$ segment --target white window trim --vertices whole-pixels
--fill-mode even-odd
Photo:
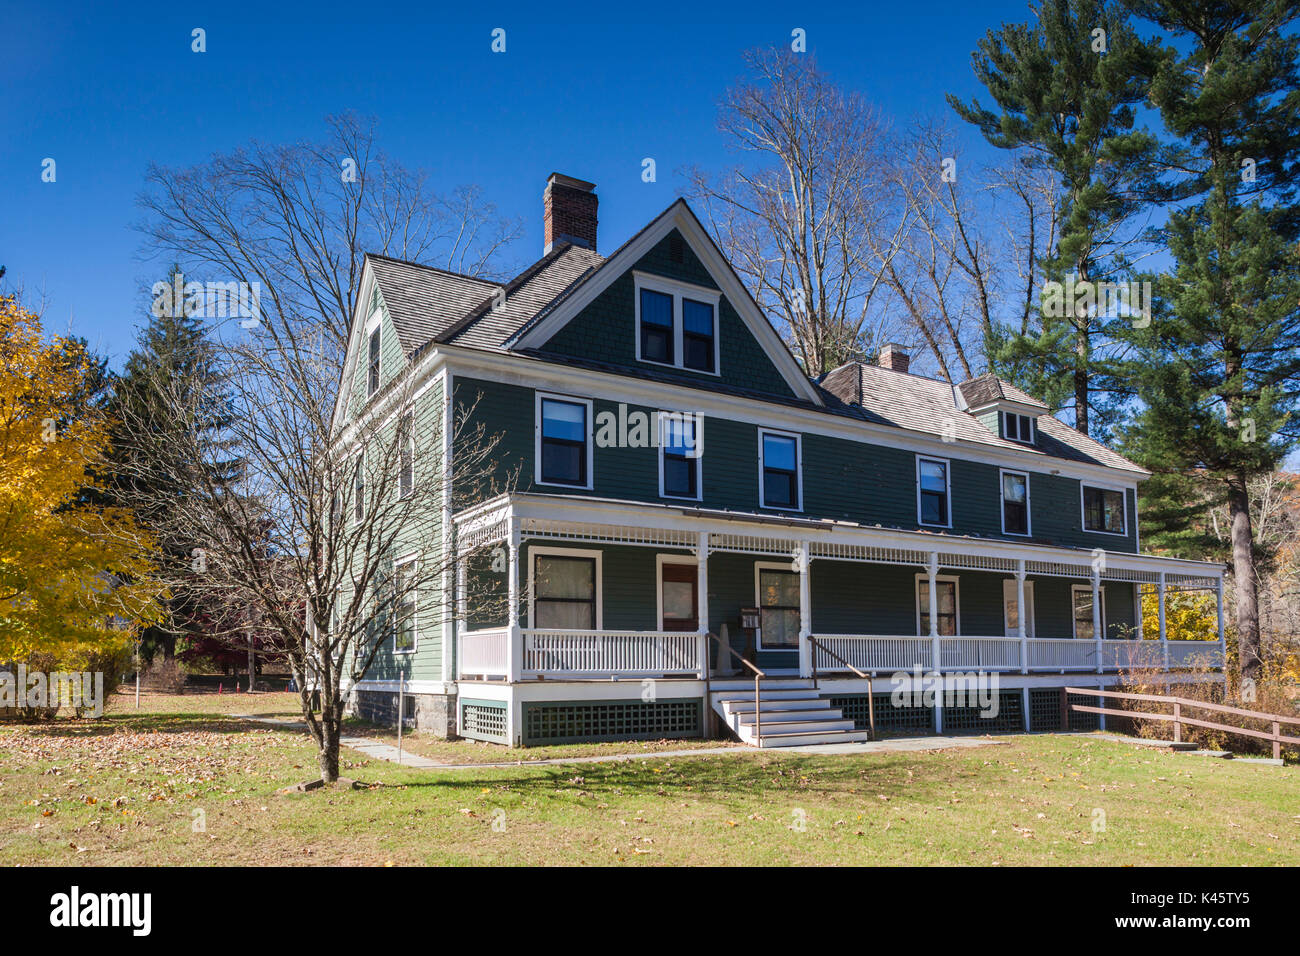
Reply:
[[[412,609],[412,627],[413,637],[412,646],[406,650],[399,650],[396,645],[398,609],[396,603],[393,612],[394,616],[393,651],[394,656],[406,656],[415,654],[419,645],[419,588],[415,585],[414,592],[414,605]],[[396,569],[409,565],[415,565],[417,576],[419,565],[419,553],[415,552],[394,561],[395,580],[396,578]]]
[[[701,501],[703,488],[701,430],[702,432],[702,418],[691,413],[674,413],[660,410],[657,414],[657,419],[659,486],[659,496],[670,500]],[[696,454],[687,456],[687,460],[694,463],[696,470],[696,494],[692,496],[670,494],[666,493],[665,478],[666,440],[665,422],[673,413],[681,420],[689,416],[694,432]]]
[[[535,395],[535,430],[534,453],[535,464],[534,479],[536,484],[551,487],[559,487],[580,490],[589,490],[593,489],[594,461],[593,421],[594,415],[594,400],[568,395],[537,391]],[[544,399],[573,404],[580,404],[586,406],[586,484],[569,484],[561,482],[543,481],[542,476],[542,412]]]
[[[798,433],[770,428],[760,427],[758,433],[758,501],[760,511],[802,512],[804,501],[804,482],[802,474],[802,436]],[[765,468],[764,453],[764,437],[768,435],[793,439],[796,444],[796,506],[792,508],[783,506],[767,505],[765,501],[764,472]]]
[[[1129,526],[1128,497],[1127,490],[1124,486],[1081,480],[1079,484],[1080,518],[1080,528],[1086,533],[1107,535],[1113,537],[1127,537]],[[1088,528],[1086,524],[1086,508],[1084,492],[1085,487],[1100,490],[1118,492],[1121,496],[1123,508],[1124,532],[1115,532]]]
[[[916,583],[915,602],[915,615],[917,635],[921,637],[929,637],[929,629],[922,630],[921,592],[923,588],[928,592],[928,574],[918,572],[915,576]],[[955,634],[950,636],[961,636],[960,587],[960,578],[956,575],[935,575],[936,583],[948,581],[954,584],[954,602]]]
[[[634,270],[635,340],[635,353],[637,361],[699,374],[721,377],[720,357],[720,291],[645,273]],[[674,355],[674,363],[665,363],[643,358],[641,352],[641,292],[642,288],[672,297],[672,328]],[[683,297],[712,305],[713,311],[713,371],[707,371],[684,366],[683,341],[684,322],[682,301]]]
[[[364,448],[355,453],[353,462],[349,471],[349,503],[350,521],[354,526],[364,522],[369,511],[365,497],[369,484],[368,477],[365,471],[365,453]],[[362,485],[361,494],[358,502],[356,479],[359,470],[362,478]],[[361,513],[359,517],[357,511],[358,503],[361,507]]]
[[[1075,611],[1075,593],[1084,592],[1091,598],[1093,588],[1089,585],[1071,585],[1071,609],[1072,637],[1078,640],[1077,625],[1078,621]],[[1101,638],[1105,638],[1108,632],[1105,596],[1105,587],[1098,587],[1098,596],[1100,608]]]
[[[595,558],[595,588],[596,630],[603,630],[603,550],[539,546],[528,546],[527,551],[527,620],[530,629],[534,627],[535,613],[534,601],[535,595],[535,557],[539,555],[550,555],[562,557]]]
[[[939,527],[951,529],[953,525],[953,503],[951,491],[952,476],[950,459],[918,454],[916,458],[915,473],[916,497],[916,517],[918,526],[929,527]],[[945,470],[947,523],[943,524],[928,523],[922,520],[921,493],[921,465],[923,461],[943,464]]]
[[[1036,601],[1034,597],[1034,581],[1026,580],[1024,584],[1026,605],[1030,613],[1026,615],[1026,636],[1033,640],[1036,636],[1035,620],[1036,616]],[[1016,580],[1012,578],[1003,578],[1003,610],[1004,636],[1014,637],[1018,634],[1010,632],[1009,623],[1006,612],[1006,605],[1016,597]]]
[[[656,555],[656,621],[655,630],[664,631],[663,602],[663,573],[664,565],[669,564],[687,566],[698,569],[698,562],[692,555],[672,553],[661,553]],[[697,626],[699,623],[698,618],[700,607],[700,603],[697,584],[696,606],[697,618]]]
[[[1004,439],[1028,446],[1034,445],[1036,438],[1036,420],[1031,416],[1017,412],[1001,410],[1002,435]],[[1029,438],[1010,438],[1008,432],[1006,421],[1009,416],[1014,416],[1018,419],[1024,418],[1029,423]],[[1019,421],[1017,430],[1019,431]]]
[[[759,619],[761,624],[761,614],[763,606],[761,598],[761,570],[777,570],[797,574],[801,574],[792,561],[780,562],[760,561],[754,563],[754,579],[755,607],[759,608],[760,615]],[[772,652],[780,652],[797,653],[799,648],[795,646],[784,645],[775,647],[764,647],[762,640],[762,630],[761,625],[757,630],[756,649]]]
[[[1032,537],[1032,521],[1030,479],[1030,472],[1004,468],[999,470],[999,482],[1000,522],[1003,535],[1021,537]],[[1025,496],[1026,532],[1009,532],[1006,527],[1005,520],[1005,490],[1004,477],[1008,474],[1022,476],[1025,480]]]

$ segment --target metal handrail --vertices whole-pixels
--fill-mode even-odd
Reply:
[[[811,653],[812,677],[815,690],[819,689],[817,665],[817,649],[821,650],[844,665],[858,677],[867,681],[867,693],[869,713],[869,734],[873,741],[875,736],[874,717],[874,696],[872,684],[874,672],[870,675],[861,671],[831,649],[819,643],[814,636],[808,635]]]
[[[760,681],[765,678],[766,674],[730,647],[729,643],[723,643],[719,637],[711,632],[705,632],[705,636],[727,651],[755,674],[754,684],[755,688],[755,726],[754,735],[756,745],[761,746],[761,714]],[[706,666],[705,673],[706,694],[705,699],[711,708],[710,693],[710,678]]]

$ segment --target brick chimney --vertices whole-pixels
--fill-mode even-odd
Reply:
[[[548,179],[544,194],[544,254],[550,253],[556,243],[565,241],[597,251],[597,198],[594,184],[553,172]]]
[[[910,357],[906,348],[896,343],[888,343],[881,348],[878,358],[878,365],[883,368],[890,369],[897,372],[908,373],[910,362]]]

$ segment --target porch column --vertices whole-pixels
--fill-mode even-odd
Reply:
[[[1100,571],[1094,565],[1091,576],[1092,598],[1092,616],[1097,659],[1097,672],[1102,673],[1104,669],[1103,653],[1104,653],[1102,622],[1100,602]]]
[[[1025,618],[1025,590],[1026,572],[1024,559],[1017,559],[1016,579],[1017,585],[1016,589],[1017,605],[1018,636],[1020,643],[1020,665],[1022,674],[1028,674],[1028,645],[1027,630]]]
[[[1224,624],[1223,589],[1223,581],[1221,575],[1216,581],[1216,598],[1217,630],[1221,653],[1221,667],[1224,674],[1225,686],[1227,679],[1226,654],[1226,638]]]
[[[507,619],[509,650],[508,678],[511,683],[521,681],[523,658],[523,636],[519,621],[519,560],[520,532],[518,519],[511,517],[508,524],[507,551],[508,599]]]
[[[933,669],[936,677],[942,673],[941,644],[938,628],[937,600],[937,586],[938,556],[937,552],[931,552],[927,566],[929,612],[929,634],[932,644]],[[943,691],[941,683],[935,698],[935,733],[943,733]]]
[[[706,679],[709,674],[709,641],[707,635],[709,631],[708,584],[708,562],[710,535],[708,531],[701,531],[698,535],[698,541],[696,550],[697,562],[697,607],[699,639],[699,657],[700,679]]]
[[[810,542],[801,541],[795,557],[795,564],[800,576],[800,621],[799,644],[799,676],[806,678],[812,676],[812,667],[811,646],[808,640],[811,634]]]
[[[451,680],[459,676],[459,668],[463,659],[463,634],[467,629],[467,556],[457,561],[455,573],[455,611],[452,629],[455,639],[455,656]]]
[[[1170,665],[1169,649],[1167,640],[1165,610],[1166,594],[1166,583],[1165,572],[1160,571],[1157,587],[1158,609],[1158,621],[1159,639],[1161,643],[1162,662],[1164,671],[1168,673]]]

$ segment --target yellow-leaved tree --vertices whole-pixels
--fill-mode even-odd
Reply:
[[[1218,641],[1216,597],[1213,593],[1202,591],[1178,591],[1167,588],[1165,606],[1166,635],[1169,640]],[[1144,637],[1155,639],[1159,637],[1158,596],[1153,588],[1144,588],[1142,598],[1143,627]]]
[[[87,492],[95,486],[93,473],[108,448],[108,422],[83,400],[91,365],[84,350],[65,339],[44,339],[38,317],[22,308],[15,297],[0,297],[0,663],[40,660],[66,667],[119,650],[130,643],[138,626],[156,616],[159,587],[150,577],[153,545],[128,510],[97,505]]]

